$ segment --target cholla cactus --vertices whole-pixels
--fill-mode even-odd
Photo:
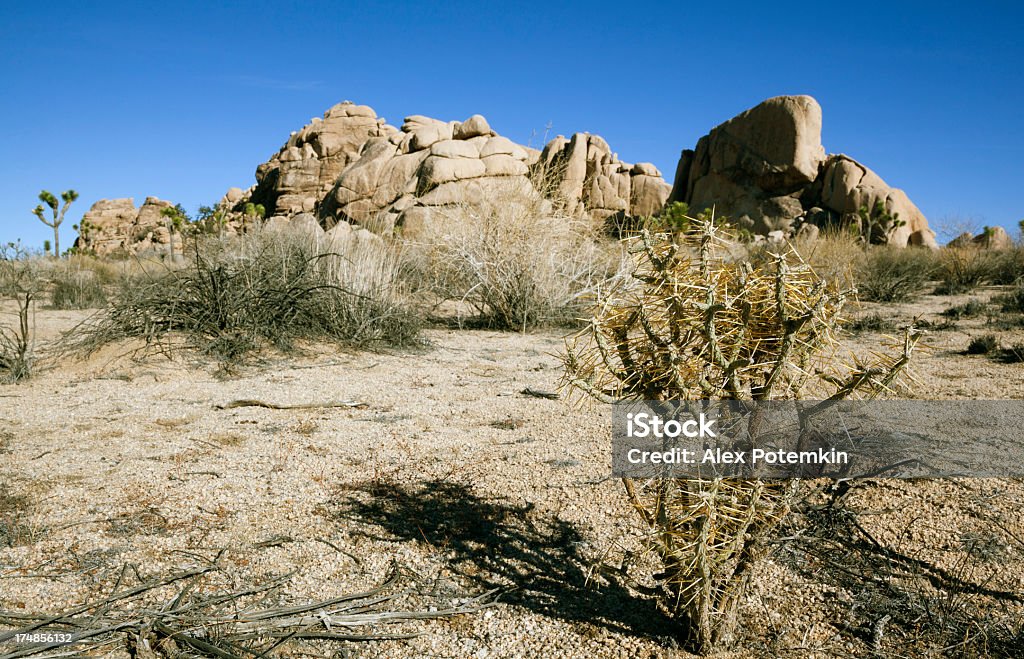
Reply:
[[[605,403],[627,400],[760,400],[817,397],[839,399],[857,395],[875,396],[892,390],[920,335],[909,327],[900,353],[866,365],[856,360],[844,368],[835,368],[840,316],[846,293],[830,288],[791,250],[775,255],[773,263],[756,267],[738,257],[728,229],[708,220],[691,219],[689,233],[659,238],[644,231],[630,249],[638,258],[632,281],[600,299],[590,326],[569,341],[564,359],[566,384]],[[737,606],[753,567],[776,526],[788,512],[797,481],[655,479],[644,482],[624,479],[627,496],[651,532],[650,539],[665,568],[661,581],[668,605],[681,616],[698,651],[706,653],[731,642],[735,630]]]

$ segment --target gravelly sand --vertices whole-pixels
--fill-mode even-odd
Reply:
[[[497,606],[476,614],[400,625],[391,631],[423,631],[418,639],[349,645],[355,657],[685,657],[671,638],[671,626],[652,601],[604,579],[587,581],[590,563],[611,549],[610,561],[641,546],[637,526],[615,480],[609,479],[607,410],[524,396],[522,389],[555,390],[560,376],[558,333],[518,334],[434,329],[426,333],[433,346],[418,353],[348,354],[320,347],[303,357],[273,358],[225,378],[207,363],[155,356],[136,363],[109,350],[85,363],[67,363],[23,384],[0,387],[0,482],[28,498],[18,544],[0,549],[0,610],[58,610],[110,588],[127,562],[147,576],[197,564],[227,548],[220,565],[240,583],[254,583],[296,570],[285,594],[293,601],[308,601],[364,589],[380,581],[394,562],[406,568],[419,593],[401,600],[407,606],[444,606],[495,587],[504,589]],[[1005,537],[1005,554],[983,567],[990,587],[1024,593],[1024,486],[1018,481],[887,483],[862,488],[850,498],[877,539],[941,565],[955,566],[955,544],[966,532],[994,532]],[[835,615],[852,597],[841,585],[795,572],[778,554],[758,574],[745,604],[747,649],[734,655],[809,654],[814,647],[863,654],[865,641],[839,633]],[[935,349],[916,367],[927,398],[1018,398],[1024,395],[1024,368],[958,354],[973,326],[935,335]],[[350,401],[357,407],[279,410],[257,407],[215,408],[234,399],[256,399],[281,405]],[[43,338],[73,324],[82,314],[42,311],[39,322]],[[956,299],[928,298],[899,314],[935,314]],[[335,652],[339,646],[310,644],[308,654]],[[878,336],[857,336],[854,344],[877,344]]]

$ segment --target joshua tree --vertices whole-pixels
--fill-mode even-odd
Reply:
[[[44,190],[39,193],[39,200],[44,203],[36,206],[32,211],[42,223],[54,229],[54,253],[58,256],[60,255],[59,228],[71,203],[75,201],[79,195],[75,190],[66,190],[61,195],[61,199],[64,203],[61,207],[58,200],[50,191]],[[46,219],[44,204],[52,210],[52,219]]]

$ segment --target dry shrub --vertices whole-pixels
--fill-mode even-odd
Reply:
[[[80,264],[69,260],[54,268],[50,276],[52,284],[50,293],[51,307],[61,310],[99,308],[105,304],[107,297],[103,282],[94,270],[83,268]]]
[[[937,275],[941,282],[934,293],[942,295],[954,295],[968,292],[984,284],[992,283],[997,277],[999,256],[992,251],[973,247],[947,248],[942,250],[938,259]]]
[[[607,404],[623,401],[768,400],[813,397],[840,399],[856,395],[872,397],[891,392],[920,335],[909,327],[900,354],[878,356],[871,362],[852,358],[849,365],[839,368],[835,356],[844,292],[825,285],[795,251],[781,251],[774,263],[756,266],[735,258],[735,246],[727,230],[693,219],[693,232],[662,241],[645,232],[630,247],[638,259],[632,277],[600,297],[589,327],[569,341],[564,359],[567,385]],[[796,480],[686,479],[665,477],[641,481],[624,479],[627,495],[648,530],[650,546],[665,567],[659,578],[665,604],[679,616],[696,651],[707,654],[734,642],[738,607],[750,576],[787,513],[796,490]],[[755,415],[748,430],[755,445],[760,434]]]
[[[622,262],[621,247],[601,237],[590,221],[562,216],[540,195],[510,186],[499,186],[486,198],[436,210],[430,227],[409,243],[415,258],[414,276],[439,299],[468,303],[488,327],[524,331],[534,327],[566,325],[576,323],[593,293],[616,273]]]
[[[0,300],[13,302],[15,306],[10,327],[5,319],[0,322],[0,378],[13,382],[27,379],[32,373],[36,361],[34,317],[35,303],[43,288],[40,261],[22,253],[7,255],[0,252]]]
[[[820,236],[814,239],[804,238],[795,239],[792,246],[820,278],[841,288],[855,288],[857,284],[857,274],[863,266],[867,255],[864,245],[848,232],[828,230],[822,230]]]
[[[375,237],[350,237],[329,243],[324,239],[297,232],[262,231],[231,239],[211,238],[196,245],[186,266],[151,268],[134,277],[115,297],[99,317],[82,325],[72,347],[87,353],[111,342],[140,336],[148,343],[166,347],[171,336],[182,335],[190,346],[230,363],[268,345],[287,351],[303,340],[332,340],[351,347],[406,346],[417,344],[420,320],[398,282],[398,256],[392,248]]]
[[[935,257],[931,250],[915,248],[897,248],[889,246],[871,246],[856,271],[856,286],[859,297],[867,301],[884,302],[904,302],[912,300],[924,292],[935,271]]]

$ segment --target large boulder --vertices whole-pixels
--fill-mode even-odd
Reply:
[[[98,201],[84,214],[79,226],[79,236],[75,243],[76,249],[102,256],[142,254],[149,252],[163,254],[170,239],[166,216],[162,214],[165,209],[174,207],[174,203],[149,196],[140,208],[136,208],[132,198],[106,199]]]
[[[249,197],[236,201],[235,205],[250,201],[264,206],[268,216],[275,215],[289,216],[303,212],[316,212],[319,203],[334,186],[339,175],[345,167],[359,158],[365,144],[372,138],[389,137],[398,131],[389,125],[370,108],[346,101],[330,108],[321,118],[315,118],[301,130],[293,133],[288,140],[270,160],[258,167],[256,173],[257,185]]]
[[[656,167],[649,163],[630,164],[620,161],[605,140],[599,136],[576,132],[570,139],[558,135],[546,145],[533,169],[538,187],[546,192],[571,215],[586,215],[596,219],[653,215],[663,209],[672,187],[664,181]]]
[[[891,187],[870,169],[844,155],[826,156],[821,143],[822,110],[811,96],[782,96],[769,99],[720,125],[699,140],[694,150],[684,150],[679,161],[669,201],[686,202],[694,214],[709,208],[761,236],[777,230],[792,236],[804,222],[858,222],[863,210],[899,220],[886,226],[879,239],[898,246],[915,245],[936,246],[934,236],[923,215],[902,190]]]

